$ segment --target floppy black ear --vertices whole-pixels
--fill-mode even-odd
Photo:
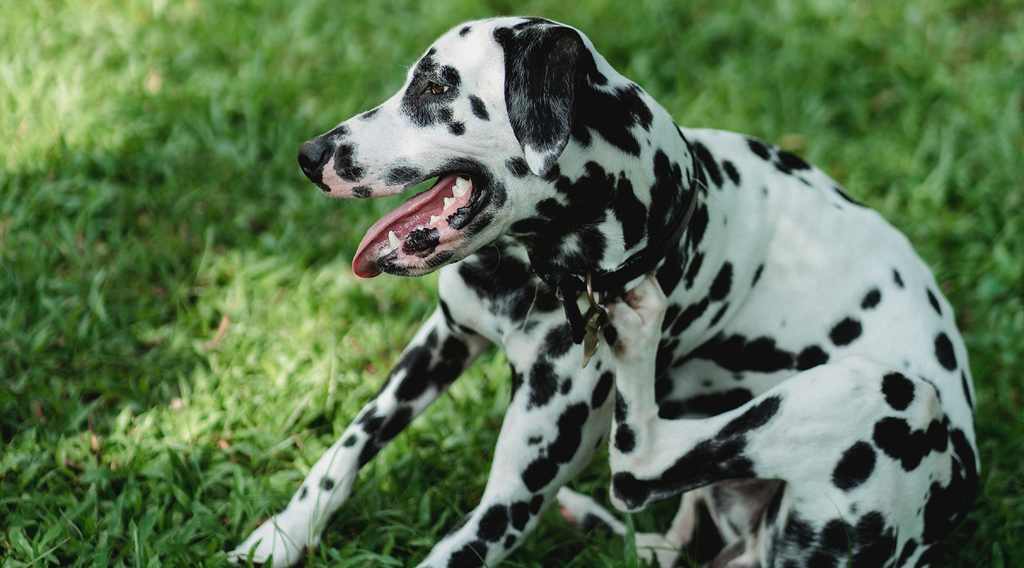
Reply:
[[[543,176],[552,168],[567,144],[571,133],[573,108],[578,84],[594,65],[594,60],[578,32],[568,27],[541,20],[533,20],[515,27],[495,30],[496,40],[504,47],[505,65],[505,101],[513,132],[524,151],[527,163],[534,174]]]

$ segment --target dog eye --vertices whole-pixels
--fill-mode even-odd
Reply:
[[[439,84],[432,81],[428,83],[426,90],[435,95],[440,95],[446,93],[450,87],[443,85]]]

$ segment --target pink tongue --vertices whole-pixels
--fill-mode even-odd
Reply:
[[[450,190],[458,177],[458,174],[450,174],[441,178],[428,190],[411,198],[376,222],[367,232],[357,249],[353,262],[353,271],[358,277],[371,278],[379,275],[382,271],[378,264],[378,259],[391,251],[388,234],[393,230],[399,239],[403,239],[413,230],[427,225],[431,215],[441,215],[444,197],[452,196]]]

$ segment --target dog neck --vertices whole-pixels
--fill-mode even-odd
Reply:
[[[572,253],[587,248],[579,245],[586,238],[597,238],[591,226],[581,226],[571,239],[562,238],[562,242],[574,241],[577,250],[553,249],[554,235],[537,235],[526,242],[532,265],[540,278],[559,296],[564,308],[572,339],[577,345],[583,341],[585,321],[577,302],[581,294],[588,293],[591,299],[597,297],[603,303],[620,296],[662,265],[666,258],[674,253],[679,255],[680,266],[684,265],[688,256],[684,236],[698,204],[699,196],[706,185],[703,171],[686,141],[679,137],[686,149],[676,155],[688,160],[688,167],[673,161],[666,155],[654,158],[655,182],[651,186],[646,209],[631,212],[647,221],[642,225],[646,233],[636,246],[629,247],[626,239],[604,239],[603,255],[598,259]],[[632,187],[619,183],[614,201],[607,206],[619,217],[630,214],[630,206],[625,203],[636,199],[635,195],[622,195],[625,191],[633,192]],[[620,224],[635,223],[638,219],[620,219]],[[564,219],[557,230],[564,230],[564,223],[573,223],[572,219]],[[589,172],[583,176],[599,177]]]

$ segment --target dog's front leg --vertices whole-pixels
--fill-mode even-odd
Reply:
[[[585,369],[579,369],[583,349],[571,345],[553,349],[551,341],[529,345],[505,343],[513,373],[514,393],[498,439],[487,486],[477,508],[455,526],[450,534],[437,544],[420,566],[438,568],[471,568],[495,565],[521,543],[534,528],[560,488],[586,465],[605,439],[611,418],[613,374],[607,366],[602,372],[597,358]]]
[[[438,309],[419,331],[401,356],[382,389],[360,412],[338,441],[317,461],[285,509],[261,525],[228,556],[235,561],[244,561],[251,553],[254,561],[266,563],[273,555],[273,567],[290,566],[298,561],[306,549],[318,545],[321,531],[332,513],[346,500],[359,469],[440,395],[490,343],[480,336],[458,336],[446,325],[442,310]]]

